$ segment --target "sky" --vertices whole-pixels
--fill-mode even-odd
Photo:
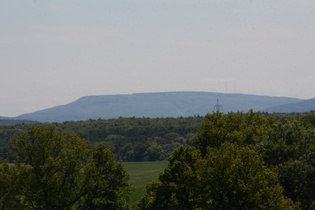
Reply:
[[[304,99],[315,98],[315,0],[309,0],[131,0],[0,0],[0,116],[14,116],[69,103],[83,96],[94,95],[128,94],[148,92],[199,91],[292,97]]]

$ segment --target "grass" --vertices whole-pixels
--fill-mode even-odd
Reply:
[[[142,196],[144,193],[146,185],[150,182],[154,180],[157,180],[160,173],[164,170],[168,163],[168,161],[156,161],[154,162],[125,162],[124,164],[128,173],[130,176],[130,182],[133,184],[134,190],[131,195],[130,200],[130,204],[132,205],[139,201]]]

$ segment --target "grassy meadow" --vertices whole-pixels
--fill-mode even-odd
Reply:
[[[146,186],[148,183],[154,180],[157,180],[159,175],[164,169],[167,165],[169,161],[156,161],[152,162],[124,162],[126,169],[130,176],[130,182],[133,184],[134,190],[131,195],[130,200],[130,204],[134,204],[138,201],[139,201],[143,194]]]

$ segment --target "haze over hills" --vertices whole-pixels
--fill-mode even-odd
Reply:
[[[310,99],[297,102],[280,105],[275,106],[265,109],[264,111],[272,113],[275,112],[287,113],[294,112],[307,112],[313,110],[314,112],[315,108],[315,98]]]
[[[75,121],[93,119],[106,119],[122,117],[183,117],[198,115],[204,115],[213,112],[218,99],[223,108],[221,111],[226,112],[247,111],[251,109],[255,111],[263,111],[270,107],[303,101],[301,99],[285,97],[274,97],[254,95],[238,94],[229,94],[209,92],[163,92],[159,93],[141,93],[121,95],[110,95],[86,96],[68,104],[54,107],[18,116],[14,119],[27,120],[31,120],[43,122],[52,122]]]
[[[34,124],[39,123],[39,122],[28,120],[19,120],[13,117],[6,117],[0,116],[0,125],[10,125],[25,124]]]

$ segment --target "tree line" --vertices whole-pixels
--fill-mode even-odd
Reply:
[[[123,118],[104,120],[70,121],[59,123],[54,123],[54,125],[64,130],[64,131],[76,133],[79,137],[93,143],[102,142],[114,147],[115,159],[125,161],[146,161],[165,160],[171,153],[174,149],[181,145],[189,145],[193,136],[198,130],[203,118],[199,116],[194,117],[164,118]],[[8,142],[13,136],[19,132],[27,129],[27,125],[23,124],[18,125],[4,126],[0,126],[0,156],[6,158],[9,147],[8,146]]]
[[[148,184],[145,193],[134,209],[315,209],[315,114],[312,112],[297,116],[291,115],[285,117],[250,111],[246,113],[241,112],[224,114],[219,112],[206,115],[198,126],[199,128],[190,140],[176,148],[168,158],[169,164],[160,175],[158,180]],[[113,153],[113,143],[104,141],[87,141],[82,139],[79,134],[72,134],[67,124],[74,126],[75,122],[68,122],[61,125],[35,125],[23,130],[16,136],[11,138],[8,150],[12,161],[2,160],[0,167],[0,182],[2,187],[0,191],[0,204],[2,209],[128,209],[128,195],[130,188],[128,181],[128,176],[121,162],[116,160]],[[120,129],[121,135],[125,132],[135,133],[140,127],[133,130],[131,125],[139,125],[141,120],[134,118],[127,118],[121,125],[110,129],[126,128]],[[150,128],[152,132],[159,133],[165,119],[156,121],[160,128]],[[176,127],[176,123],[172,127],[178,129],[177,134],[188,132]],[[99,135],[96,128],[91,134],[95,136]],[[149,119],[141,119],[147,120],[148,128],[152,126]],[[161,146],[160,142],[155,141],[156,146]],[[186,121],[181,118],[182,125]],[[134,123],[128,124],[127,120]],[[118,122],[114,120],[110,123]]]

